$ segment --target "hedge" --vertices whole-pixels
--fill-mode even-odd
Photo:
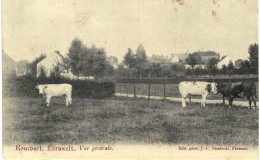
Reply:
[[[10,77],[3,80],[3,96],[18,97],[39,97],[39,94],[38,89],[34,88],[38,84],[56,84],[67,83],[72,85],[72,97],[87,98],[91,98],[100,99],[113,96],[115,93],[115,84],[112,82],[102,81],[100,82],[88,80],[72,80],[61,78],[44,78],[46,79],[33,78],[28,76],[25,76],[21,77]]]

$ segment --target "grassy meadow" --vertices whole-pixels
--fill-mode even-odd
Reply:
[[[165,87],[165,91],[166,97],[174,97],[181,98],[181,96],[179,90],[178,84],[166,84]],[[150,87],[150,95],[153,96],[163,96],[164,94],[164,85],[162,84],[151,84]],[[148,95],[149,89],[149,85],[147,84],[135,84],[136,92],[137,95]],[[128,84],[117,84],[120,85],[126,85],[126,86],[121,86],[121,93],[135,94],[134,93],[134,84],[130,83],[126,83]],[[208,94],[207,99],[222,99],[222,94],[218,94],[214,95],[209,95]],[[235,98],[234,101],[245,101],[247,100],[245,96],[244,98]],[[258,88],[259,83],[254,83],[256,84],[257,98],[259,93]],[[120,87],[118,86],[116,86],[116,93],[120,93]],[[197,98],[201,98],[201,96],[193,96],[191,97]],[[126,87],[127,85],[127,88]]]
[[[121,98],[117,97],[101,100],[73,98],[73,104],[69,107],[65,107],[65,101],[61,98],[52,98],[50,107],[44,107],[44,101],[40,98],[3,98],[3,144],[9,145],[22,143],[41,144],[50,144],[48,143],[63,144],[96,143],[106,143],[113,144],[117,143],[138,144],[153,144],[157,143],[170,144],[204,144],[211,145],[215,144],[220,145],[241,145],[258,146],[258,111],[250,110],[242,107],[224,108],[220,105],[207,105],[207,107],[202,107],[198,104],[194,104],[183,109],[180,103],[167,101],[126,98]]]

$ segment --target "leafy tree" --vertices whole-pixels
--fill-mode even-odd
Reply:
[[[242,73],[242,74],[246,73],[248,76],[251,70],[252,66],[252,64],[247,60],[246,60],[242,62],[241,65],[240,69],[239,69]]]
[[[70,70],[71,66],[69,57],[62,57],[61,62],[59,65],[60,65],[61,70],[63,70],[67,72],[67,74]]]
[[[215,76],[216,75],[218,71],[217,64],[219,61],[219,60],[215,58],[211,58],[207,63],[207,65],[206,66],[208,71],[210,75]]]
[[[119,64],[117,68],[115,70],[115,76],[119,78],[126,77],[127,77],[128,69],[124,67],[124,65],[123,64]]]
[[[227,67],[227,71],[230,77],[231,78],[231,76],[234,72],[235,68],[233,63],[234,62],[230,61]],[[230,80],[231,83],[231,79]]]
[[[100,78],[106,73],[106,69],[110,68],[110,64],[106,61],[106,54],[104,49],[102,48],[99,49],[95,48],[95,54],[93,56],[93,75],[96,77]]]
[[[68,57],[69,57],[71,69],[72,73],[78,76],[79,76],[79,75],[82,71],[82,62],[83,50],[85,47],[83,44],[83,43],[80,39],[76,38],[72,41],[70,48],[69,49]]]
[[[202,64],[202,58],[197,54],[189,54],[189,55],[185,60],[185,62],[191,66],[192,68],[193,71],[195,66],[195,65],[200,64]]]
[[[135,67],[136,63],[136,61],[135,56],[130,48],[128,48],[128,52],[125,54],[124,59],[124,63],[127,67],[128,65],[128,67],[130,71],[130,79],[132,77],[132,73],[131,73],[133,68]]]
[[[195,75],[198,76],[203,74],[203,70],[202,67],[196,67],[194,71]]]
[[[135,67],[140,77],[140,79],[143,72],[144,72],[147,61],[146,51],[145,51],[143,46],[141,43],[137,48],[135,57],[136,61],[136,63]]]
[[[42,66],[40,66],[40,67],[39,71],[40,69],[39,79],[43,80],[47,78],[46,72],[44,67]]]
[[[174,74],[176,75],[180,75],[185,72],[185,66],[183,64],[179,63],[175,63],[171,65],[171,68]]]
[[[162,72],[162,76],[166,78],[171,77],[172,76],[172,72],[171,67],[167,65],[162,65],[164,66],[160,66],[162,67],[162,71],[160,72]]]
[[[221,73],[222,72],[225,76],[227,73],[227,66],[226,65],[222,65]]]
[[[252,66],[252,72],[254,73],[258,73],[258,44],[251,44],[249,47],[248,51],[249,55],[249,61],[251,62]]]
[[[50,77],[53,78],[60,78],[62,72],[60,63],[58,61],[56,65],[53,65],[53,68],[50,74]]]
[[[92,47],[88,47],[84,45],[82,41],[77,38],[75,38],[72,42],[70,48],[69,47],[68,59],[64,59],[63,67],[67,68],[71,68],[72,73],[78,76],[82,75],[85,76],[95,76],[96,78],[100,78],[104,76],[109,72],[111,72],[113,67],[109,64],[106,58],[106,51],[102,48],[98,48],[93,45]]]
[[[188,76],[192,74],[193,72],[193,70],[189,68],[185,70],[185,75]]]
[[[159,77],[162,70],[162,69],[159,63],[151,63],[151,74],[157,76],[155,77]]]

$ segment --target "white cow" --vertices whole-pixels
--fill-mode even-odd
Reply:
[[[43,84],[41,85],[37,85],[36,88],[39,89],[39,94],[43,94],[43,97],[46,98],[46,103],[48,107],[50,103],[50,99],[53,97],[51,96],[63,96],[65,95],[66,102],[66,106],[70,105],[72,102],[72,96],[71,98],[72,92],[72,85],[70,84]]]
[[[185,101],[187,96],[196,95],[202,95],[202,99],[201,104],[203,106],[205,106],[205,103],[207,95],[211,93],[216,94],[217,94],[217,84],[213,82],[212,83],[208,82],[195,81],[195,82],[184,81],[180,83],[179,84],[179,90],[182,97],[182,107],[186,107],[186,105]],[[190,101],[191,103],[191,98]]]

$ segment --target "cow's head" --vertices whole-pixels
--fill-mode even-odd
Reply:
[[[34,87],[37,89],[39,89],[39,94],[43,94],[44,92],[44,88],[46,88],[45,85],[38,85]]]
[[[208,84],[206,88],[208,92],[213,94],[217,94],[218,90],[217,89],[217,84],[213,82],[209,84]]]
[[[220,93],[224,90],[227,85],[228,84],[218,83],[217,86],[217,92]]]

